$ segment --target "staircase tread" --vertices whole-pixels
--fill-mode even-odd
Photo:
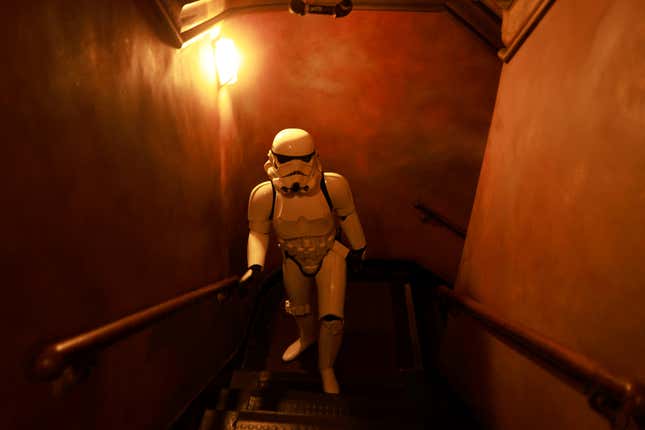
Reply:
[[[320,402],[330,404],[377,404],[381,406],[391,405],[396,406],[408,406],[412,400],[417,401],[414,407],[418,407],[418,401],[429,398],[422,392],[398,392],[396,397],[389,396],[392,393],[374,393],[370,397],[360,393],[343,393],[336,395],[302,390],[295,388],[279,389],[269,388],[262,390],[228,389],[228,395],[246,399],[253,397],[259,399],[276,400]]]
[[[380,397],[372,398],[356,396],[333,396],[322,393],[315,393],[292,390],[284,392],[258,392],[234,390],[227,390],[224,396],[220,396],[218,404],[210,407],[220,410],[255,411],[322,416],[332,415],[337,416],[370,416],[376,409],[384,416],[399,416],[404,413],[411,416],[420,416],[429,412],[433,408],[419,408],[419,404],[428,405],[428,401],[422,397]]]
[[[338,416],[329,415],[325,416],[292,414],[261,411],[226,411],[223,417],[222,421],[230,424],[224,428],[240,430],[248,429],[261,430],[265,429],[284,430],[353,429],[393,429],[398,428],[402,425],[407,429],[424,428],[424,423],[421,419],[412,420],[405,416],[401,417],[388,417],[376,416],[372,417]]]
[[[301,388],[305,387],[310,390],[320,392],[321,386],[320,376],[316,374],[300,372],[283,372],[251,371],[245,370],[243,371],[235,371],[230,384],[230,388],[252,390],[260,386],[285,386]],[[371,392],[375,391],[408,390],[424,386],[422,373],[402,373],[394,376],[382,377],[378,379],[363,377],[338,377],[343,392],[361,392],[366,391]]]

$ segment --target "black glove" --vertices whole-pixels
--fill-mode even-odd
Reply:
[[[341,0],[335,7],[335,16],[336,18],[340,18],[348,15],[352,10],[353,6],[351,0]]]
[[[245,297],[248,292],[248,287],[253,281],[257,280],[258,277],[263,268],[261,265],[255,264],[248,268],[246,272],[242,275],[238,283],[238,292],[241,297]]]
[[[289,8],[292,13],[297,14],[304,16],[306,12],[306,4],[301,0],[291,0],[290,4],[290,8]]]
[[[357,273],[361,270],[362,266],[362,262],[365,255],[366,247],[355,250],[350,250],[346,258],[347,266],[351,273]]]

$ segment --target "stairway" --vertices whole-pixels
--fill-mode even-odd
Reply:
[[[434,335],[420,333],[417,329],[426,326],[432,310],[417,304],[427,302],[425,295],[429,294],[428,282],[421,278],[416,294],[408,282],[395,277],[393,268],[380,263],[367,272],[373,275],[353,280],[348,284],[345,308],[344,341],[335,368],[341,388],[341,395],[323,394],[317,366],[317,345],[313,345],[292,362],[284,363],[281,359],[282,351],[298,336],[292,317],[280,311],[280,302],[284,297],[280,278],[276,278],[258,302],[260,311],[255,319],[239,360],[226,376],[205,392],[195,404],[194,421],[187,419],[172,426],[172,430],[303,430],[336,429],[476,429],[480,427],[435,369],[424,369],[424,363],[432,366],[433,361],[424,359],[424,351],[433,351],[428,346],[438,342]],[[415,304],[415,295],[420,301]]]
[[[428,410],[418,407],[425,403],[420,375],[406,375],[379,382],[361,380],[345,381],[342,395],[331,395],[322,393],[317,375],[296,372],[236,371],[228,388],[221,390],[218,397],[205,411],[199,430],[306,430],[339,429],[426,429],[424,415]]]

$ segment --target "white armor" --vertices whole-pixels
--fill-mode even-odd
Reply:
[[[366,244],[364,235],[358,216],[355,211],[352,195],[348,183],[342,176],[335,173],[323,173],[311,136],[306,131],[298,129],[286,129],[278,133],[273,142],[265,168],[270,180],[257,185],[250,194],[248,214],[250,231],[247,251],[248,267],[263,267],[268,246],[271,228],[275,231],[283,256],[283,270],[284,284],[288,295],[287,310],[296,319],[300,336],[283,354],[283,360],[289,361],[294,359],[319,336],[319,364],[325,393],[338,393],[339,389],[333,370],[333,363],[341,343],[346,279],[346,257],[350,249],[337,240],[337,231],[340,224],[352,250],[363,250]],[[310,305],[313,285],[317,286],[318,302],[318,319],[314,315]]]

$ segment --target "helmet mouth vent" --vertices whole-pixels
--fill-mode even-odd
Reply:
[[[288,187],[286,186],[282,186],[280,187],[281,191],[287,194],[292,193],[299,193],[303,192],[306,193],[312,188],[308,185],[301,186],[299,183],[295,182],[292,186]]]

